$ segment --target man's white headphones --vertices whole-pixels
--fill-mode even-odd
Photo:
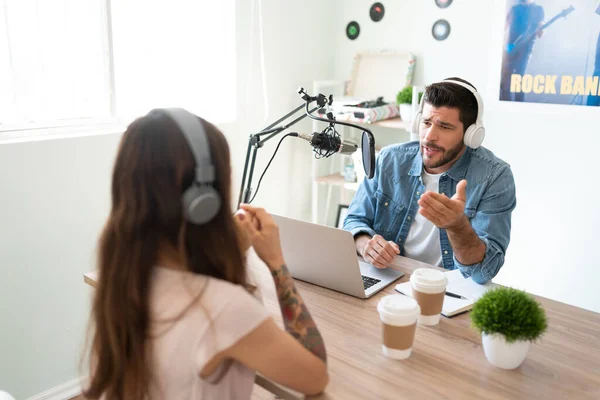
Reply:
[[[485,136],[485,129],[482,122],[483,112],[483,102],[478,92],[471,86],[462,82],[453,80],[445,80],[437,83],[452,83],[463,87],[467,89],[472,93],[476,100],[478,108],[478,112],[476,122],[467,128],[464,135],[464,144],[469,147],[475,149],[479,147],[483,141]],[[411,134],[418,136],[419,134],[419,129],[422,117],[425,96],[423,95],[420,102],[419,110],[413,119]]]

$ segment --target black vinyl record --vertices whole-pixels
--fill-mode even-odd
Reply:
[[[432,34],[435,39],[439,41],[445,40],[449,35],[451,30],[450,25],[447,20],[441,19],[440,19],[433,24],[432,29]]]
[[[453,0],[435,0],[436,5],[440,8],[446,8],[450,6],[452,4]]]
[[[370,11],[370,17],[374,22],[378,22],[382,20],[384,16],[385,12],[385,9],[382,3],[378,2],[376,2],[371,6]]]
[[[355,21],[352,21],[347,25],[346,30],[346,34],[349,39],[353,40],[357,38],[359,36],[360,32],[360,28],[359,24]]]

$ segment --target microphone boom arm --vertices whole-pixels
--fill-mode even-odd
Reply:
[[[329,99],[322,94],[312,97],[301,87],[298,92],[302,97],[305,102],[287,114],[263,129],[259,132],[250,135],[249,138],[238,202],[238,208],[241,203],[248,203],[252,195],[252,188],[251,186],[256,160],[258,150],[269,140],[308,116],[312,119],[333,124],[338,124],[356,128],[360,130],[368,132],[372,138],[371,131],[363,127],[353,124],[345,122],[340,122],[333,119],[323,118],[315,116],[311,113],[327,105],[331,105],[333,100],[331,95]],[[285,125],[274,127],[278,124],[300,111],[304,107],[305,113]],[[317,106],[309,110],[309,105],[316,101]]]
[[[258,149],[263,147],[264,143],[285,130],[289,128],[306,117],[306,113],[302,115],[285,125],[274,128],[274,126],[285,120],[305,107],[307,111],[310,103],[317,101],[318,105],[311,110],[309,114],[324,106],[328,99],[322,95],[315,97],[310,96],[301,88],[300,93],[305,94],[301,97],[306,101],[287,114],[263,129],[259,132],[250,135],[249,138],[243,173],[240,191],[238,201],[238,208],[241,203],[249,203],[252,193],[252,188],[251,186]]]

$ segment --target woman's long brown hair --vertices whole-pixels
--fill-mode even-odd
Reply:
[[[243,255],[231,211],[231,174],[229,149],[225,137],[216,127],[200,118],[207,135],[216,174],[214,186],[221,196],[222,204],[217,216],[207,224],[197,226],[184,221],[181,195],[194,181],[195,160],[185,138],[176,124],[163,112],[154,111],[136,120],[128,127],[121,141],[112,176],[112,209],[99,241],[98,270],[99,274],[90,323],[91,330],[90,379],[84,394],[87,398],[96,399],[102,396],[109,400],[140,399],[146,397],[151,379],[149,368],[150,355],[148,345],[150,323],[149,296],[153,268],[157,265],[158,249],[166,245],[178,250],[187,270],[238,284],[245,285],[245,271]]]

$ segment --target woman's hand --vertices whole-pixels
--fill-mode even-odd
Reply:
[[[240,207],[245,212],[243,220],[256,221],[256,223],[248,223],[244,225],[250,234],[251,243],[260,259],[266,263],[271,271],[278,269],[285,263],[284,261],[279,238],[279,229],[272,217],[264,209],[251,206],[243,203]]]
[[[240,208],[234,215],[234,220],[236,224],[241,245],[244,252],[248,250],[252,245],[252,237],[254,236],[254,232],[258,229],[258,220],[251,214]]]

